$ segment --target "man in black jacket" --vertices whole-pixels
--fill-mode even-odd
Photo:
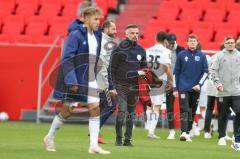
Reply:
[[[117,48],[113,51],[110,62],[111,80],[112,78],[113,85],[116,90],[118,94],[119,105],[118,106],[118,112],[116,122],[116,146],[133,146],[131,142],[132,134],[133,122],[135,106],[138,96],[138,77],[145,75],[144,71],[141,71],[141,69],[147,67],[146,58],[146,54],[145,50],[141,46],[137,44],[139,33],[139,29],[137,25],[132,24],[127,26],[125,30],[126,34],[126,39],[121,42]],[[125,117],[127,115],[126,122],[126,131],[124,135],[125,136],[124,143],[121,142],[123,137],[122,132],[122,128]]]
[[[170,130],[169,134],[167,139],[175,139],[174,121],[174,99],[175,99],[173,95],[173,91],[172,89],[166,92],[166,102],[168,117],[168,126]],[[171,50],[172,54],[171,55],[171,70],[173,71],[175,66],[177,54],[183,50],[185,48],[177,44],[176,39],[176,35],[171,33],[170,32],[167,36],[166,41],[167,39],[167,48]]]

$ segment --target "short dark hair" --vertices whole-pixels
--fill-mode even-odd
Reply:
[[[159,42],[163,42],[167,37],[167,33],[164,31],[159,31],[156,36],[156,41]]]
[[[196,39],[198,42],[198,37],[194,34],[189,34],[189,36],[187,38],[187,43],[189,39]]]
[[[235,42],[235,39],[231,36],[229,35],[224,38],[224,42],[229,41],[227,40],[233,39]]]
[[[125,29],[126,30],[132,28],[139,28],[138,25],[134,24],[130,24],[126,26]]]
[[[103,31],[105,28],[109,28],[112,22],[113,23],[115,22],[111,20],[108,20],[104,22],[102,26]]]
[[[177,42],[176,41],[177,39],[175,34],[171,33],[168,33],[167,36],[166,40],[171,43]]]

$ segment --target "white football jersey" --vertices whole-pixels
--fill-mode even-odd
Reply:
[[[162,79],[168,80],[164,70],[163,65],[164,64],[171,64],[171,51],[165,47],[161,44],[155,44],[155,45],[147,49],[146,52],[147,57],[148,67],[152,69],[156,75]]]

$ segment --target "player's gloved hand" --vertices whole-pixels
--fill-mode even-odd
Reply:
[[[139,77],[140,76],[145,76],[146,74],[144,71],[140,70],[138,72]]]

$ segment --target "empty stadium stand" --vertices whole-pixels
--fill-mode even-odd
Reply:
[[[83,0],[0,0],[0,43],[18,43],[41,44],[51,44],[57,35],[67,35],[67,27],[74,18],[76,18],[78,5]],[[115,9],[117,4],[117,0],[94,0],[98,7],[100,7],[104,14],[106,16],[109,9]]]
[[[133,11],[134,15],[138,15],[143,20],[139,23],[143,35],[139,41],[140,44],[147,48],[153,44],[156,32],[162,30],[175,33],[177,36],[178,42],[183,45],[185,44],[186,38],[189,33],[195,33],[199,38],[204,50],[215,50],[220,48],[221,43],[226,35],[231,35],[236,38],[240,33],[240,25],[239,21],[240,15],[240,4],[239,0],[172,0],[163,0],[157,9],[153,8],[150,12],[148,11],[145,12],[141,9],[137,9]],[[128,17],[129,21],[127,20],[126,24],[130,22],[133,23],[137,23],[138,21],[131,17],[131,12],[128,16],[120,15],[117,22],[120,24],[124,23],[121,17]],[[131,7],[131,4],[137,3],[139,6],[145,2],[135,0],[131,0],[128,7]],[[148,1],[147,6],[156,6],[156,1]],[[142,11],[146,14],[149,12],[150,17],[146,15],[142,16]],[[120,33],[123,29],[123,27],[119,29]],[[123,32],[118,34],[123,36]],[[126,8],[126,13],[128,10]]]

